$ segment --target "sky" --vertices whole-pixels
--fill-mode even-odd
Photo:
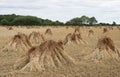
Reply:
[[[14,14],[12,13],[19,15],[29,15],[36,16],[40,18],[46,19],[57,20],[64,22],[65,22],[73,18],[77,17],[81,17],[83,15],[89,16],[90,17],[95,16],[96,18],[99,22],[112,23],[114,21],[120,24],[120,0],[0,0],[0,14]]]

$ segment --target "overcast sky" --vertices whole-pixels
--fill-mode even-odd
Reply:
[[[83,16],[81,15],[86,15],[90,17],[95,16],[99,22],[106,22],[111,23],[113,21],[117,21],[115,22],[120,23],[120,0],[0,0],[0,14],[11,14],[13,13],[21,15],[29,15],[36,16],[42,18],[54,20],[59,20],[65,22],[71,19],[71,18],[78,17]]]

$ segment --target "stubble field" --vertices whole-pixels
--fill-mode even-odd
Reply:
[[[110,37],[113,41],[115,46],[118,50],[120,53],[120,32],[119,28],[115,26],[115,27],[76,27],[79,28],[82,39],[86,42],[85,43],[81,43],[80,41],[76,43],[74,42],[69,42],[69,40],[68,39],[68,43],[63,45],[64,51],[66,53],[74,60],[75,64],[69,64],[68,62],[68,65],[66,64],[68,66],[62,65],[59,67],[53,68],[49,66],[49,68],[45,68],[45,70],[39,71],[22,71],[14,69],[14,66],[17,60],[19,60],[21,57],[22,56],[26,54],[30,48],[29,48],[25,50],[21,50],[11,49],[11,47],[7,47],[9,42],[10,42],[15,35],[19,33],[23,33],[28,36],[34,31],[36,32],[40,32],[41,35],[42,33],[45,38],[45,41],[49,40],[53,40],[57,42],[57,41],[62,40],[64,41],[68,33],[74,33],[75,27],[48,27],[50,26],[42,27],[29,27],[29,28],[24,26],[22,27],[12,27],[12,29],[8,29],[8,27],[5,27],[1,26],[0,29],[0,77],[120,77],[120,63],[119,58],[120,58],[119,56],[117,62],[116,59],[112,57],[110,58],[102,58],[105,60],[97,60],[99,59],[94,60],[90,58],[92,53],[94,52],[98,42],[98,39],[105,36]],[[45,34],[46,29],[50,29],[52,33],[53,34]],[[95,33],[92,35],[88,36],[90,30],[91,30]],[[106,28],[107,28],[107,32],[103,33],[103,29]],[[103,55],[106,57],[110,57],[109,56],[111,53],[107,55]],[[39,45],[39,43],[36,44]],[[95,55],[91,56],[94,57],[94,56]],[[8,48],[5,48],[6,47]]]

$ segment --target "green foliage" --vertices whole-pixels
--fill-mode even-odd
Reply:
[[[6,19],[2,19],[0,22],[1,25],[9,25],[9,23]]]
[[[82,22],[81,18],[76,17],[76,18],[71,19],[70,21],[66,22],[66,25],[81,25],[82,23]]]
[[[4,19],[4,16],[2,15],[0,15],[0,21]]]
[[[98,26],[112,26],[108,23],[99,23]]]
[[[97,21],[95,17],[92,17],[90,18],[84,15],[84,16],[74,18],[67,22],[66,21],[66,25],[92,25],[90,26],[97,24]]]
[[[29,26],[34,25],[42,26],[40,25],[46,26],[44,25],[48,26],[46,25],[51,26],[59,26],[66,25],[71,26],[69,25],[73,26],[77,26],[75,25],[80,26],[95,26],[93,25],[100,26],[114,26],[119,25],[115,23],[117,22],[113,22],[112,24],[106,23],[98,23],[98,22],[95,17],[90,17],[83,15],[84,16],[74,18],[68,21],[64,24],[64,23],[57,20],[58,21],[54,21],[47,19],[43,19],[33,16],[25,16],[13,14],[10,15],[0,15],[0,25],[26,25],[24,26],[31,25]]]
[[[12,25],[40,25],[40,22],[38,18],[37,17],[27,16],[19,16],[21,17],[17,17],[12,21]]]
[[[116,22],[113,21],[112,26],[117,25]]]
[[[88,17],[84,15],[85,16],[83,16],[80,18],[82,22],[82,24],[88,24],[89,22],[89,17]]]
[[[89,17],[89,25],[93,25],[97,24],[97,21],[95,17],[91,17],[90,19]]]
[[[58,21],[53,22],[53,25],[57,26],[60,25],[64,25],[64,23],[57,20]]]
[[[45,20],[44,20],[42,25],[52,25],[53,23],[51,20],[47,19]]]
[[[3,25],[26,25],[24,26],[31,25],[40,25],[38,26],[43,25],[61,25],[65,24],[59,21],[55,21],[55,22],[48,19],[44,19],[38,18],[34,16],[24,16],[12,14],[13,15],[0,15],[0,22],[1,20],[0,24]]]

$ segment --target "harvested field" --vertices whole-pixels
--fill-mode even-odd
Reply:
[[[65,27],[56,27],[44,26],[46,27],[41,26],[36,28],[37,27],[28,27],[24,26],[16,27],[7,27],[1,26],[0,29],[0,77],[120,77],[120,32],[119,28],[115,26],[111,28],[103,26],[104,27]]]

